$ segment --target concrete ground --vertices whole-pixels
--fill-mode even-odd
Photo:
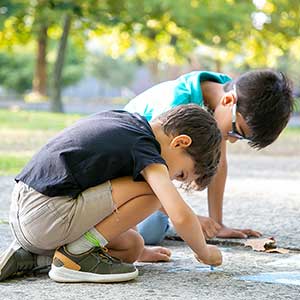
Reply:
[[[292,143],[282,142],[267,151],[259,153],[247,150],[242,145],[229,152],[229,174],[224,205],[224,223],[229,226],[240,228],[251,228],[262,232],[265,237],[274,237],[277,241],[278,246],[291,249],[289,254],[272,254],[256,252],[242,246],[242,240],[224,240],[216,239],[210,242],[219,244],[223,253],[224,261],[223,265],[212,271],[207,267],[196,262],[190,250],[182,241],[165,241],[164,245],[169,247],[173,253],[171,262],[151,264],[141,263],[136,264],[141,274],[133,282],[114,284],[59,284],[52,281],[45,275],[34,277],[19,278],[0,283],[0,299],[23,299],[124,299],[128,300],[141,299],[246,299],[300,299],[300,193],[299,189],[300,177],[300,146],[299,137]],[[6,248],[11,240],[8,223],[9,198],[13,185],[13,177],[1,177],[0,182],[0,251]],[[182,193],[187,200],[198,213],[206,215],[207,211],[206,192]],[[243,280],[244,276],[254,276],[262,273],[273,273],[262,276],[262,280],[274,280],[275,275],[284,277],[273,283]]]

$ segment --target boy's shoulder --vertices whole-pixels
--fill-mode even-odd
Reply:
[[[208,71],[203,70],[205,71],[194,71],[184,74],[177,78],[178,81],[183,81],[190,82],[194,81],[198,83],[201,82],[199,83],[206,81],[211,81],[223,84],[228,82],[232,80],[232,78],[228,75],[223,73]]]

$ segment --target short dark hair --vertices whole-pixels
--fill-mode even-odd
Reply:
[[[221,140],[221,133],[213,116],[197,105],[193,104],[187,104],[178,106],[164,113],[156,118],[162,122],[162,128],[165,134],[169,136],[171,135],[176,136],[181,134],[185,134],[191,137],[192,141],[191,145],[186,149],[187,153],[191,156],[194,161],[195,167],[195,174],[198,176],[195,182],[199,188],[205,188],[210,182],[212,178],[216,173],[220,158]]]
[[[249,143],[251,147],[261,149],[269,145],[274,142],[282,131],[286,126],[294,109],[294,100],[292,94],[292,88],[290,80],[281,72],[277,72],[269,69],[263,69],[261,70],[255,70],[244,73],[235,80],[226,84],[224,87],[224,91],[229,91],[235,83],[236,87],[237,97],[237,110],[242,115],[253,134]]]

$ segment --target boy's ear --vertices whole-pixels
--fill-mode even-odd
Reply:
[[[190,136],[183,134],[178,136],[177,136],[173,138],[170,145],[175,148],[179,147],[182,148],[186,148],[190,146],[192,142],[192,140]]]
[[[221,105],[226,106],[232,106],[235,102],[236,104],[236,100],[232,92],[230,91],[226,93],[225,94],[221,99],[220,101]]]

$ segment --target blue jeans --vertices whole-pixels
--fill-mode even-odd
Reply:
[[[143,237],[146,245],[156,245],[160,243],[165,237],[167,233],[170,226],[168,216],[160,211],[157,211],[140,223],[139,223],[137,227],[139,232]]]

